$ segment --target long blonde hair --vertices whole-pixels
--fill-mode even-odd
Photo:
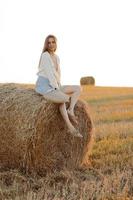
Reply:
[[[48,42],[49,38],[53,38],[55,42],[56,46],[55,50],[53,51],[55,52],[57,48],[57,38],[53,35],[51,34],[47,36],[45,40],[44,44],[40,58],[38,68],[40,65],[40,64],[42,53],[46,52],[47,50],[48,52]]]
[[[48,51],[48,42],[49,38],[53,38],[55,42],[56,46],[55,50],[53,51],[56,51],[57,47],[57,38],[53,35],[48,35],[45,40],[44,45],[42,52],[43,53],[46,51]]]

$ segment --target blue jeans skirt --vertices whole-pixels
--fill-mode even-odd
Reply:
[[[55,88],[53,88],[50,84],[49,80],[46,78],[42,76],[38,76],[35,86],[35,91],[38,93],[43,94],[41,95],[46,94],[47,94],[47,93],[55,90]]]

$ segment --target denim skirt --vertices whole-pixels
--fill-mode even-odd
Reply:
[[[55,90],[55,88],[53,88],[50,84],[49,80],[46,78],[42,76],[38,76],[35,86],[35,91],[38,93],[44,95],[42,94],[47,94],[47,93]]]

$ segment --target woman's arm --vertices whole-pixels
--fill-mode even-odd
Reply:
[[[59,88],[59,86],[57,82],[56,78],[54,74],[53,69],[50,62],[49,57],[48,59],[47,54],[43,53],[41,57],[40,65],[39,66],[39,70],[38,74],[39,74],[49,79],[50,85],[54,88]]]
[[[60,64],[60,60],[58,56],[57,55],[57,59],[58,69],[58,83],[60,87],[61,85],[61,73]]]

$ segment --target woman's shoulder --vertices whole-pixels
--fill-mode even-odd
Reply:
[[[48,52],[46,51],[42,53],[42,56],[47,57],[48,56]]]
[[[45,53],[44,51],[41,55],[41,59],[45,60],[49,60],[49,56],[47,50]]]

